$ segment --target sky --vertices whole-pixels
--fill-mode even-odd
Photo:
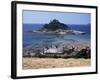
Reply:
[[[23,18],[23,24],[42,24],[49,23],[51,20],[56,19],[65,24],[85,24],[83,25],[87,24],[90,24],[91,20],[90,22],[91,17],[90,13],[82,13],[68,12],[58,12],[44,11],[37,11],[27,10],[23,10],[23,16],[22,14]]]

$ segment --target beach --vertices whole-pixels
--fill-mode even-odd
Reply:
[[[65,53],[60,55],[60,56],[64,56],[61,58],[62,57],[58,58],[57,57],[57,56],[56,57],[57,58],[52,58],[54,57],[55,57],[55,56],[54,56],[52,57],[53,53],[52,55],[50,52],[51,56],[46,56],[49,54],[47,53],[45,54],[45,58],[41,57],[42,56],[38,57],[33,56],[27,57],[23,57],[23,62],[22,60],[23,64],[22,62],[23,66],[23,69],[34,69],[49,68],[57,68],[72,67],[78,67],[91,66],[91,58],[85,58],[81,57],[85,55],[83,55],[78,58],[73,58],[73,55],[76,57],[77,54],[75,53],[81,51],[81,50],[86,48],[88,46],[90,49],[90,42],[86,41],[88,42],[80,41],[82,42],[71,42],[65,41],[67,42],[63,42],[58,46],[62,47],[62,45],[65,45],[65,50],[67,45],[67,49],[71,49],[69,48],[73,47],[76,49],[74,51],[69,54],[70,53],[66,53],[65,51]],[[67,58],[67,56],[69,56],[70,55],[70,58]],[[55,53],[56,56],[57,54],[58,55],[60,54]],[[55,43],[56,44],[59,42]],[[90,56],[90,53],[89,54]]]
[[[89,59],[85,59],[81,58],[77,59],[71,58],[67,59],[57,58],[59,59],[49,58],[34,58],[30,57],[32,58],[23,58],[23,69],[38,69],[51,68],[60,68],[73,67],[80,67],[91,66],[91,60]]]

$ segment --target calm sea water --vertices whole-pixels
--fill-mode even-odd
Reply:
[[[47,34],[43,34],[28,32],[31,30],[35,30],[40,28],[43,27],[43,24],[23,24],[23,47],[33,46],[34,45],[41,44],[46,42],[50,42],[65,41],[90,41],[90,32],[91,28],[90,30],[90,25],[70,25],[68,26],[72,29],[82,31],[87,33],[83,35],[61,35]]]

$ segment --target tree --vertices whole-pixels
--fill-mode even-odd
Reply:
[[[82,49],[74,56],[77,58],[91,58],[91,51],[89,47],[84,48],[86,49]]]
[[[61,30],[70,29],[66,24],[62,23],[55,19],[53,20],[48,24],[44,24],[43,29],[48,29],[46,30],[54,31],[58,29],[63,29]]]

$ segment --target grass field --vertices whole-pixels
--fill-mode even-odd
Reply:
[[[46,68],[58,68],[71,67],[76,67],[87,66],[91,66],[91,59],[84,59],[82,58],[78,59],[70,58],[66,59],[60,58],[54,59],[56,58],[30,58],[24,57],[22,63],[23,61],[23,69],[39,69],[43,68],[41,69]]]

